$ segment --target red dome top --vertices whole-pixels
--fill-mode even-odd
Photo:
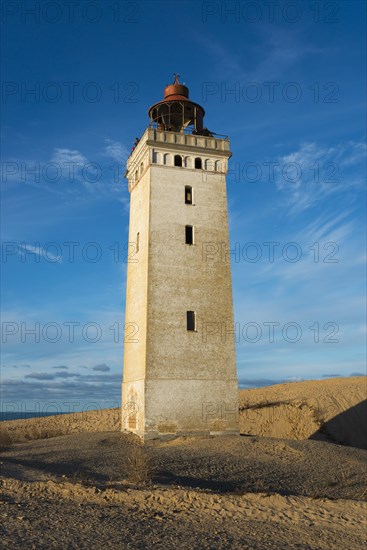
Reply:
[[[179,75],[175,74],[174,83],[166,86],[164,90],[164,99],[155,104],[149,109],[148,113],[152,123],[157,123],[159,128],[174,131],[180,131],[188,126],[193,125],[196,132],[203,130],[203,119],[205,112],[201,106],[189,99],[189,90],[187,86],[179,82]]]
[[[172,85],[167,85],[164,90],[164,99],[170,99],[168,100],[177,99],[182,99],[184,100],[189,98],[189,89],[183,84],[179,82],[179,74],[175,74],[175,79]]]

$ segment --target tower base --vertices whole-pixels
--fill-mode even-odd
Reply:
[[[180,436],[229,435],[239,434],[239,417],[237,380],[203,380],[193,379],[189,380],[151,379],[123,383],[122,430],[136,433],[142,440],[157,439],[167,439]]]

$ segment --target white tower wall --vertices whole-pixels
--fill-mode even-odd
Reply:
[[[139,242],[136,254],[132,244],[127,280],[122,421],[122,428],[136,432],[143,438],[161,437],[175,434],[238,433],[237,388],[231,279],[229,253],[228,222],[225,174],[230,153],[228,140],[217,139],[156,130],[149,127],[129,159],[127,174],[131,194],[130,213],[129,243]],[[196,312],[196,331],[187,330],[186,311]],[[185,244],[185,225],[194,226],[194,245]],[[185,204],[185,185],[193,188],[193,204]],[[173,165],[175,154],[183,158],[183,167]],[[201,158],[203,169],[195,169],[195,158]]]

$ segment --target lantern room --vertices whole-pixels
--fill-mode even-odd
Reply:
[[[179,132],[189,132],[200,135],[205,135],[209,131],[203,128],[203,121],[205,113],[204,109],[198,104],[189,99],[189,89],[183,84],[179,82],[179,75],[175,74],[173,84],[166,86],[164,90],[164,99],[150,107],[148,112],[150,119],[150,127],[154,127],[160,130]]]

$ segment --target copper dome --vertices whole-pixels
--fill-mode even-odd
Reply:
[[[189,100],[189,90],[187,86],[179,82],[179,75],[175,74],[173,84],[166,86],[164,90],[164,99],[150,107],[148,113],[152,126],[155,122],[160,130],[182,132],[186,127],[193,126],[194,132],[201,132],[203,129],[203,119],[205,112],[203,108],[198,104]]]

